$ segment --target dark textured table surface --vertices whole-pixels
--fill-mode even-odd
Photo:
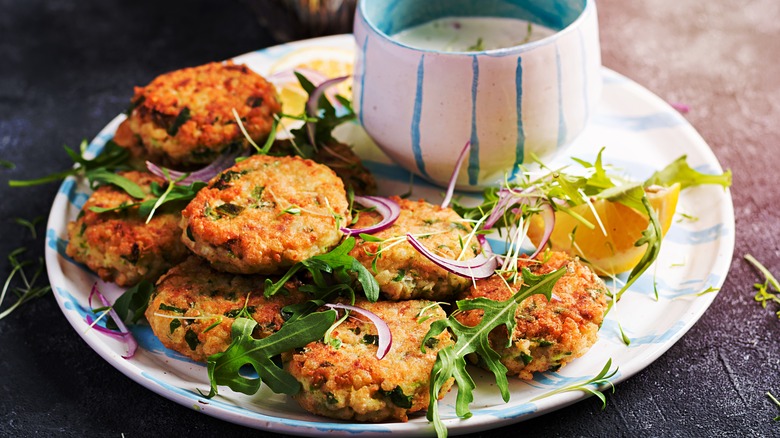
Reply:
[[[714,303],[697,324],[663,356],[609,394],[605,411],[593,398],[529,421],[479,434],[487,437],[510,436],[780,436],[780,423],[771,420],[780,413],[764,394],[768,391],[780,396],[780,321],[774,313],[779,308],[761,309],[753,300],[753,285],[760,277],[741,257],[750,252],[780,275],[780,190],[777,177],[780,145],[780,4],[775,0],[657,0],[650,2],[599,0],[604,64],[645,86],[664,99],[690,105],[687,118],[710,145],[723,166],[734,170],[733,196],[736,213],[736,247],[732,269]],[[96,133],[127,106],[133,85],[144,84],[162,72],[234,56],[275,43],[240,3],[234,1],[184,0],[119,2],[104,0],[0,0],[0,158],[17,164],[14,170],[0,170],[0,255],[24,244],[32,255],[43,255],[42,239],[34,241],[12,218],[46,217],[58,185],[10,190],[6,180],[46,174],[63,168],[69,162],[61,145],[75,145]],[[127,378],[94,353],[64,319],[51,294],[26,305],[0,322],[0,436],[240,436],[272,436],[205,416],[160,397]],[[2,258],[0,268],[3,279],[11,266]]]

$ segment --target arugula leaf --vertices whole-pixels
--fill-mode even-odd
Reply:
[[[643,235],[634,245],[638,247],[647,244],[647,249],[638,263],[629,274],[627,281],[615,296],[615,301],[619,300],[623,293],[649,268],[659,255],[663,236],[660,222],[647,197],[643,195],[641,202],[649,218],[648,228],[642,233]]]
[[[374,302],[379,298],[379,287],[376,281],[369,271],[358,261],[348,253],[355,247],[355,237],[349,237],[328,253],[315,256],[293,265],[284,276],[276,282],[269,279],[266,280],[264,293],[266,297],[273,296],[281,290],[286,282],[290,280],[300,269],[305,268],[309,271],[316,285],[323,288],[328,286],[322,273],[332,274],[342,283],[349,281],[349,272],[356,274],[366,296],[369,301]]]
[[[134,198],[138,199],[142,199],[147,195],[139,185],[125,177],[109,171],[104,168],[100,168],[94,170],[87,174],[88,179],[91,187],[94,188],[99,185],[108,184],[114,185],[121,189]]]
[[[508,401],[510,396],[506,374],[507,368],[499,361],[500,355],[490,347],[488,335],[494,329],[502,325],[506,326],[508,333],[512,333],[516,324],[515,316],[518,304],[534,294],[543,294],[550,300],[554,285],[566,271],[565,267],[544,275],[535,275],[526,268],[522,268],[523,284],[513,296],[503,301],[495,301],[484,298],[457,301],[458,311],[477,310],[484,311],[480,323],[473,327],[465,326],[452,316],[446,319],[436,321],[432,324],[422,343],[421,349],[425,352],[425,343],[448,328],[457,338],[456,343],[439,351],[430,376],[430,400],[427,415],[428,420],[433,423],[439,437],[447,437],[446,428],[440,418],[437,401],[439,392],[449,379],[454,377],[459,387],[456,402],[456,412],[459,417],[466,418],[471,416],[468,405],[473,401],[474,382],[466,369],[465,355],[476,353],[482,358],[494,375],[504,401]]]
[[[300,391],[300,383],[293,377],[273,362],[272,358],[292,349],[303,347],[309,343],[320,340],[336,319],[336,310],[327,311],[314,313],[284,324],[279,331],[263,339],[254,339],[251,334],[258,322],[248,318],[239,318],[234,321],[232,327],[232,342],[226,351],[209,356],[208,361],[208,374],[210,382],[210,391],[206,397],[210,398],[218,394],[217,386],[227,386],[234,391],[252,395],[258,391],[263,381],[275,392],[292,395]],[[249,378],[242,375],[240,369],[246,365],[251,366],[258,375],[258,378]]]
[[[151,296],[155,289],[154,283],[144,280],[127,290],[114,302],[113,307],[119,317],[128,322],[135,323],[143,318]]]
[[[156,183],[152,183],[151,187],[153,198],[140,202],[126,204],[115,207],[100,207],[94,206],[90,207],[90,211],[101,213],[124,210],[138,207],[138,212],[139,216],[149,218],[152,213],[164,205],[179,202],[188,202],[192,200],[199,191],[208,184],[204,182],[197,181],[187,186],[177,185],[170,182],[164,188]]]
[[[597,199],[603,199],[614,202],[618,202],[636,210],[643,211],[644,207],[642,200],[646,195],[641,183],[629,183],[618,186],[614,186],[604,190],[594,196]]]
[[[306,124],[299,128],[291,131],[294,137],[294,144],[299,145],[299,150],[304,158],[311,158],[307,155],[314,153],[312,149],[316,150],[320,144],[326,144],[335,140],[332,136],[332,131],[338,126],[355,118],[355,114],[348,99],[337,96],[337,100],[341,103],[345,110],[344,115],[337,115],[336,110],[330,102],[324,92],[318,101],[318,111],[314,116],[316,120],[312,123],[314,127],[314,131],[315,145],[310,145],[307,128],[311,124]],[[316,87],[303,75],[298,72],[294,72],[302,88],[311,96]],[[305,111],[303,116],[307,117]],[[308,145],[310,148],[303,147]]]
[[[680,183],[682,189],[699,185],[710,184],[717,184],[726,188],[730,186],[732,182],[732,175],[730,170],[718,175],[705,174],[692,169],[687,162],[687,156],[683,155],[663,169],[656,172],[644,182],[644,188],[653,185],[670,186],[676,183]]]
[[[88,144],[85,139],[80,146],[80,154],[67,146],[64,146],[65,151],[74,162],[74,167],[72,168],[39,178],[28,180],[13,180],[9,181],[9,186],[14,187],[25,187],[43,184],[63,179],[68,176],[73,175],[82,175],[87,176],[91,173],[99,170],[114,171],[127,168],[127,162],[130,155],[129,151],[115,143],[113,140],[107,142],[102,152],[93,159],[88,159],[84,157]]]

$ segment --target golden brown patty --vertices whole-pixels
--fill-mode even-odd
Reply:
[[[531,380],[534,372],[555,371],[575,358],[582,356],[597,340],[597,335],[607,306],[606,297],[606,288],[602,280],[583,264],[561,252],[547,253],[548,259],[542,263],[526,262],[525,266],[535,274],[546,274],[565,265],[567,271],[557,282],[552,293],[552,299],[548,302],[545,296],[539,294],[531,296],[519,305],[515,317],[517,324],[508,347],[506,326],[501,326],[490,333],[490,346],[500,354],[502,363],[508,368],[508,375],[516,375],[522,379]],[[469,299],[483,297],[495,300],[506,300],[519,290],[520,282],[509,289],[502,279],[495,275],[485,280],[479,280],[461,298]],[[476,326],[482,317],[481,311],[468,311],[458,315],[457,319],[466,326]],[[539,258],[546,257],[544,253]]]
[[[331,333],[335,343],[314,342],[297,352],[284,355],[285,368],[303,385],[301,391],[294,397],[304,409],[316,414],[344,420],[373,421],[396,420],[407,421],[407,414],[428,408],[430,374],[438,351],[453,343],[447,330],[429,341],[425,353],[421,352],[421,343],[433,321],[445,318],[444,312],[437,304],[427,301],[378,302],[372,303],[362,300],[355,304],[378,315],[388,324],[393,338],[389,353],[381,360],[376,357],[376,328],[362,316],[354,313]],[[453,384],[451,380],[442,390],[439,397],[443,396]]]
[[[133,107],[129,117],[129,126],[132,132],[139,137],[150,159],[155,162],[174,167],[185,167],[201,165],[211,162],[227,147],[234,145],[244,148],[249,147],[232,113],[233,108],[237,111],[250,137],[257,142],[265,140],[271,129],[274,115],[281,110],[273,85],[244,65],[235,65],[230,61],[222,63],[213,63],[174,71],[157,77],[145,87],[136,87],[131,103]]]
[[[116,144],[128,150],[130,155],[129,156],[128,164],[137,169],[145,169],[145,162],[148,158],[148,155],[141,141],[139,136],[132,132],[129,119],[125,119],[118,127],[114,135],[113,140]]]
[[[264,338],[277,331],[284,321],[280,311],[284,306],[304,301],[307,296],[297,290],[292,282],[286,283],[287,293],[265,298],[263,294],[264,276],[243,276],[218,272],[211,269],[205,261],[195,257],[191,257],[183,263],[173,268],[160,279],[146,311],[146,317],[153,331],[165,347],[176,351],[197,361],[205,361],[210,355],[225,351],[232,341],[231,330],[233,322],[245,305],[250,316],[258,323],[253,334],[254,338]]]
[[[335,140],[326,145],[322,145],[310,157],[313,161],[330,167],[342,180],[347,188],[351,187],[354,193],[358,195],[374,195],[377,190],[377,185],[373,176],[350,146]],[[274,155],[296,155],[297,153],[290,140],[276,141],[270,152]]]
[[[342,182],[329,167],[296,157],[274,157],[257,155],[244,160],[212,179],[208,187],[200,191],[183,212],[181,227],[185,232],[182,239],[192,251],[210,261],[215,270],[237,273],[261,273],[270,274],[283,271],[295,263],[330,250],[338,243],[343,234],[338,228],[350,220],[349,207]]]
[[[139,216],[137,207],[113,212],[97,213],[90,210],[91,207],[112,208],[141,201],[130,196],[123,190],[111,185],[103,185],[93,193],[83,207],[77,220],[68,224],[69,243],[65,252],[75,260],[85,264],[105,281],[112,281],[121,286],[132,286],[143,279],[154,281],[172,266],[178,263],[187,256],[188,251],[181,241],[181,231],[178,225],[181,216],[177,210],[159,210],[147,225],[145,217]],[[153,181],[164,185],[164,180],[146,172],[128,171],[119,174],[139,185],[147,195],[146,199],[151,199],[150,186]]]
[[[462,251],[461,242],[466,246],[463,261],[475,257],[480,247],[475,238],[467,242],[471,226],[452,210],[433,205],[421,200],[416,202],[393,197],[401,208],[400,216],[392,226],[372,235],[376,238],[381,239],[382,243],[358,239],[355,247],[350,254],[358,260],[373,273],[386,299],[395,300],[422,298],[440,301],[452,298],[454,294],[467,287],[470,282],[467,278],[452,274],[436,265],[413,248],[406,240],[405,234],[409,233],[416,237],[424,246],[440,256],[451,259],[457,258]],[[362,228],[379,221],[377,213],[361,213],[356,224],[350,228]],[[381,249],[379,256],[375,255]]]

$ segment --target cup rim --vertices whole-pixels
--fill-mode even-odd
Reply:
[[[541,39],[518,45],[502,48],[478,51],[446,51],[420,48],[403,43],[393,38],[389,35],[377,28],[373,22],[368,19],[364,6],[369,0],[360,0],[358,4],[357,10],[360,17],[367,25],[370,30],[384,40],[392,44],[401,48],[420,53],[460,57],[465,55],[469,56],[480,55],[495,56],[499,57],[519,54],[530,51],[538,47],[545,46],[556,41],[580,26],[582,22],[586,19],[588,15],[594,13],[595,5],[595,0],[585,0],[585,6],[582,11],[575,20],[565,27],[548,36]]]

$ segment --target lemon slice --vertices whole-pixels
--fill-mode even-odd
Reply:
[[[593,211],[586,203],[570,209],[596,226],[591,230],[572,216],[562,211],[556,211],[555,216],[556,220],[550,241],[553,250],[562,251],[581,257],[600,275],[612,275],[631,270],[638,264],[646,250],[646,244],[638,247],[633,245],[642,237],[642,232],[647,229],[649,222],[647,214],[621,204],[605,200],[597,200],[592,203]],[[651,205],[658,217],[664,236],[670,228],[680,193],[680,184],[675,184],[670,187],[646,189],[646,194]],[[531,220],[528,236],[534,244],[538,244],[543,234],[544,225],[541,218],[534,216]],[[598,216],[598,221],[594,213],[594,209]],[[604,227],[599,226],[599,220]]]
[[[289,53],[282,57],[271,66],[270,71],[271,74],[287,70],[292,70],[300,68],[315,70],[329,78],[352,75],[353,71],[354,54],[352,50],[336,47],[321,46],[323,47],[309,47],[296,50]],[[337,85],[338,93],[347,98],[351,98],[351,91],[352,81],[349,79]]]

